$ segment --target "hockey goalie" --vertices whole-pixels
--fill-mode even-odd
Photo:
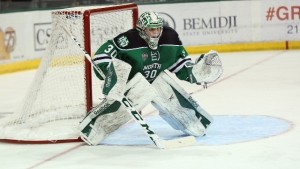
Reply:
[[[133,118],[139,122],[151,139],[156,145],[161,146],[157,136],[143,120],[139,113],[144,107],[150,103],[159,111],[159,115],[171,126],[175,129],[181,131],[189,136],[203,136],[213,120],[211,116],[178,84],[168,74],[168,72],[175,74],[178,79],[186,81],[196,85],[206,85],[215,81],[220,77],[223,71],[221,62],[217,52],[211,51],[202,55],[193,63],[191,58],[183,46],[176,31],[170,27],[164,26],[162,18],[155,12],[148,11],[141,14],[137,21],[136,28],[132,29],[120,34],[114,38],[101,45],[95,54],[93,60],[94,69],[97,76],[100,80],[104,80],[103,91],[105,98],[100,104],[93,108],[81,122],[79,126],[80,134],[81,138],[89,145],[97,145],[111,133]]]

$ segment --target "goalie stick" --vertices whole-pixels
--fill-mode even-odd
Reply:
[[[156,146],[161,149],[177,148],[180,147],[188,146],[192,145],[196,143],[196,140],[194,136],[188,136],[170,140],[164,140],[159,137],[150,127],[145,121],[135,108],[125,96],[122,97],[121,103],[125,106],[128,113],[133,116],[134,120],[142,127],[144,131]],[[77,40],[65,27],[66,26],[62,26],[65,32],[69,35],[82,51],[85,57],[92,65],[99,74],[103,77],[105,77],[104,73],[101,70],[93,61],[88,53],[81,45]]]

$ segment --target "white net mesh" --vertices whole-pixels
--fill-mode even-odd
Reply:
[[[122,9],[122,6],[114,11],[108,11],[104,12],[101,10],[108,7],[94,7],[74,8],[69,8],[52,12],[52,30],[51,39],[47,51],[47,55],[43,57],[40,65],[33,82],[25,98],[24,102],[14,114],[0,121],[0,139],[40,141],[77,139],[79,135],[77,127],[79,123],[87,113],[87,100],[92,99],[93,104],[97,104],[102,91],[101,82],[93,76],[92,85],[86,87],[86,77],[90,72],[86,72],[85,61],[83,53],[71,37],[63,30],[62,25],[73,35],[82,46],[86,43],[90,43],[92,54],[96,52],[97,48],[102,44],[116,35],[133,27],[133,11],[131,9]],[[89,18],[90,22],[87,26],[82,23],[89,23],[84,20],[83,13],[88,10],[90,14]],[[86,92],[87,88],[93,88],[93,97],[87,99]],[[92,38],[87,42],[87,33]]]

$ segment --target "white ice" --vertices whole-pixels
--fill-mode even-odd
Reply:
[[[290,128],[277,134],[262,138],[239,142],[233,142],[238,131],[244,126],[240,123],[232,129],[232,137],[230,132],[220,133],[216,139],[230,139],[227,143],[208,144],[218,140],[208,139],[204,144],[198,144],[193,146],[175,149],[165,150],[157,149],[153,144],[127,145],[111,145],[87,146],[83,143],[43,144],[38,145],[22,144],[0,143],[0,169],[92,169],[96,168],[103,169],[130,169],[134,168],[141,169],[210,169],[299,169],[300,162],[300,50],[277,51],[262,51],[248,52],[220,53],[224,68],[224,73],[220,79],[205,90],[200,86],[191,85],[184,82],[180,82],[204,108],[212,115],[217,118],[214,125],[226,125],[221,121],[235,116],[246,117],[268,117],[278,119],[288,123]],[[10,112],[14,112],[17,106],[22,100],[36,71],[34,70],[0,75],[0,117],[9,116]],[[277,127],[267,121],[257,121],[256,126]],[[148,117],[158,116],[151,107],[143,111]],[[254,133],[246,132],[239,135],[246,136]],[[213,132],[224,131],[217,127]],[[210,137],[209,132],[206,137]]]

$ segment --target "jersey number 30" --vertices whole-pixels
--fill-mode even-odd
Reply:
[[[151,79],[155,78],[157,74],[157,70],[148,70],[144,72],[145,74],[145,78],[147,79]]]

